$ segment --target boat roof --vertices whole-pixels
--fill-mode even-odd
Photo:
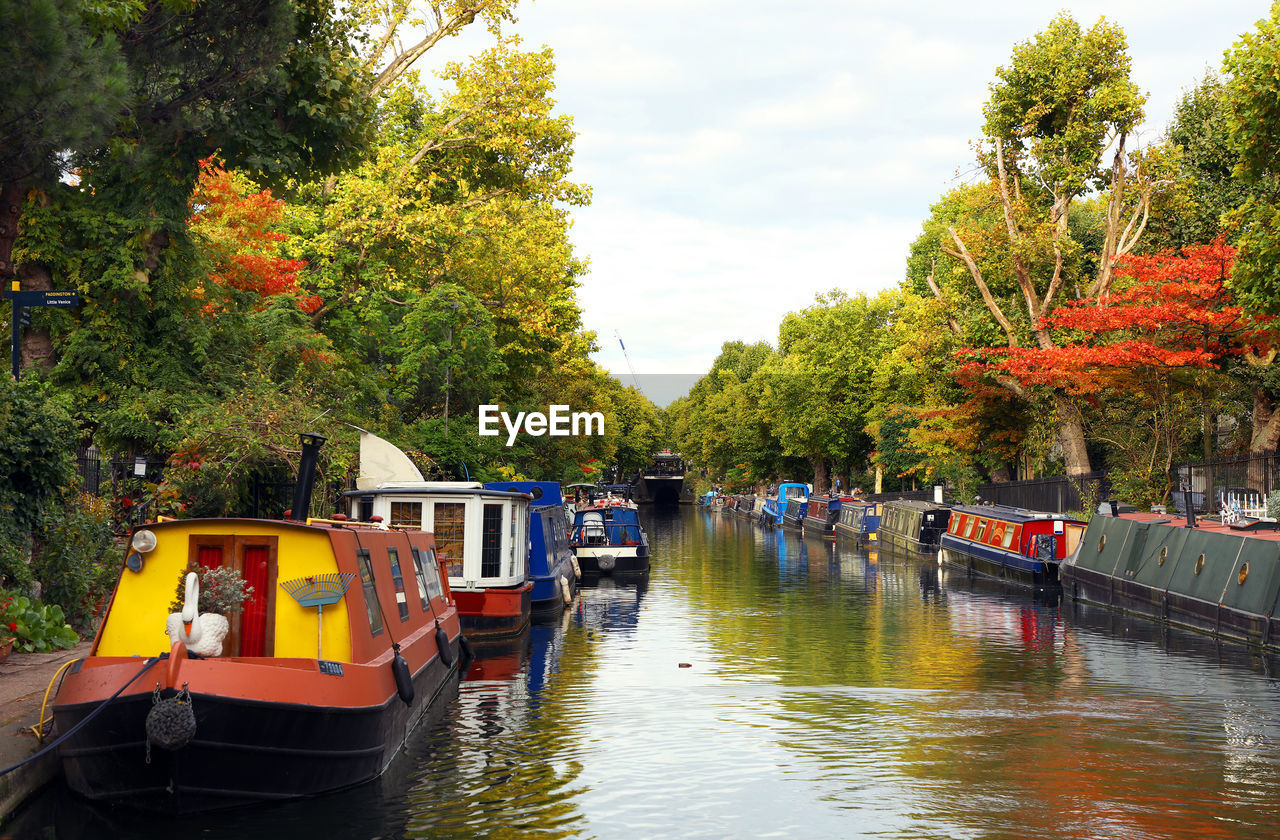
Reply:
[[[951,510],[951,506],[930,501],[903,499],[896,499],[883,502],[886,507],[890,505],[924,511],[934,511]]]
[[[532,498],[534,506],[562,506],[564,502],[559,482],[547,481],[505,481],[501,482],[488,482],[483,485],[488,490],[502,490],[527,494]]]
[[[1042,512],[1019,507],[996,504],[989,505],[956,505],[952,508],[955,512],[970,515],[983,516],[1013,522],[1023,522],[1037,520],[1057,520],[1078,522],[1084,525],[1083,521],[1060,513]]]
[[[381,495],[437,495],[474,496],[529,499],[528,494],[503,490],[492,490],[479,483],[463,482],[429,482],[417,483],[405,482],[382,485],[375,488],[345,491],[342,495],[349,497],[365,497]]]

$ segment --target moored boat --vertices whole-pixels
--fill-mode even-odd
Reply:
[[[987,575],[1037,587],[1051,588],[1059,586],[1059,568],[1061,561],[1077,547],[1087,523],[1061,514],[1043,513],[1002,505],[952,506],[946,530],[940,537],[939,562]]]
[[[625,498],[607,495],[577,507],[570,539],[583,574],[619,574],[648,572],[650,565],[650,552],[646,534],[640,525],[636,504]]]
[[[1060,570],[1064,596],[1108,606],[1227,639],[1280,649],[1280,532],[1274,524],[1255,520],[1232,524],[1202,518],[1189,528],[1186,519],[1148,513],[1093,515],[1075,552],[1065,559]]]
[[[456,676],[462,636],[458,614],[439,570],[432,534],[416,529],[393,530],[341,520],[278,521],[221,518],[162,521],[135,529],[112,599],[89,656],[68,669],[52,706],[60,758],[68,787],[89,799],[172,813],[191,813],[328,793],[373,779],[382,773],[430,704]],[[254,590],[241,611],[226,618],[202,613],[196,569],[236,569]],[[182,612],[170,615],[170,601],[185,573],[187,586]],[[295,498],[294,510],[307,510],[307,498]]]
[[[839,518],[836,523],[836,530],[838,534],[854,539],[858,543],[874,543],[877,539],[877,533],[880,521],[882,504],[863,500],[856,497],[852,497],[842,504]]]
[[[906,554],[934,556],[938,548],[941,534],[947,529],[951,508],[938,503],[899,499],[884,503],[878,530],[878,544],[881,551]]]
[[[524,493],[533,500],[529,509],[529,547],[528,574],[532,586],[531,597],[531,613],[533,620],[544,620],[557,617],[572,602],[577,590],[577,581],[580,574],[568,535],[569,524],[565,516],[564,504],[559,483],[536,481],[509,481],[485,484],[487,489]]]
[[[371,521],[381,520],[391,527],[429,530],[434,534],[436,550],[444,565],[465,635],[475,643],[522,633],[531,620],[533,583],[528,576],[529,496],[523,493],[486,488],[479,482],[425,482],[387,483],[374,488],[352,491],[372,513]]]
[[[437,552],[445,565],[465,635],[474,643],[520,634],[530,623],[533,582],[528,579],[529,496],[524,493],[487,489],[479,482],[454,481],[428,482],[399,448],[362,430],[358,489],[344,494],[352,499],[361,521],[380,521],[393,528],[421,529],[433,533]]]
[[[822,495],[810,497],[808,503],[802,525],[805,533],[826,538],[834,538],[836,533],[835,527],[843,505],[853,497]]]
[[[780,484],[775,495],[766,497],[760,517],[760,522],[767,527],[779,527],[783,525],[787,506],[792,499],[797,499],[802,502],[808,499],[809,493],[808,485],[797,482],[785,482]]]

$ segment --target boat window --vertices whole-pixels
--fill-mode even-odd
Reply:
[[[1074,553],[1083,535],[1084,530],[1084,526],[1076,523],[1068,523],[1065,527],[1065,542],[1064,551],[1068,554]]]
[[[396,595],[397,606],[401,622],[408,620],[409,611],[403,578],[398,555],[398,551],[395,547],[387,546],[387,553]]]
[[[498,577],[502,574],[501,563],[502,510],[503,504],[484,504],[483,509],[481,544],[481,577]]]
[[[1015,527],[1006,525],[1003,535],[1001,546],[1008,549],[1011,546],[1015,532]]]
[[[428,595],[422,555],[417,547],[411,547],[411,555],[413,560],[417,587],[422,609],[425,612],[429,610],[429,595]]]
[[[465,502],[438,502],[434,504],[432,529],[436,545],[436,549],[446,562],[448,575],[460,579],[463,574],[463,567],[465,540]]]
[[[972,539],[978,522],[978,517],[972,517],[968,519],[968,527],[965,536],[970,539]]]
[[[383,631],[381,612],[368,549],[361,548],[356,551],[357,564],[360,574],[371,633],[374,636],[380,635]]]
[[[979,519],[977,531],[975,539],[979,542],[982,542],[987,529],[988,523],[987,519]]]
[[[508,577],[515,577],[520,573],[521,559],[525,553],[521,548],[523,544],[520,538],[522,529],[520,525],[519,511],[516,505],[512,504],[510,508],[511,512],[510,533],[510,548],[508,562]]]
[[[390,515],[388,525],[392,527],[399,527],[420,528],[422,524],[422,502],[391,502],[390,509]]]

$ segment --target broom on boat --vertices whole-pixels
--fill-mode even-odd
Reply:
[[[280,586],[294,598],[302,607],[317,607],[317,659],[322,659],[321,633],[323,606],[336,603],[342,599],[356,574],[348,573],[326,573],[280,582]]]

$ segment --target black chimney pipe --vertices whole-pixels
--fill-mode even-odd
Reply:
[[[1184,494],[1185,511],[1187,528],[1196,528],[1196,513],[1194,505],[1194,495],[1192,490],[1186,490]]]
[[[295,521],[305,522],[308,515],[315,475],[315,468],[320,448],[327,439],[319,434],[305,432],[300,434],[300,439],[302,452],[298,476],[290,518]]]

